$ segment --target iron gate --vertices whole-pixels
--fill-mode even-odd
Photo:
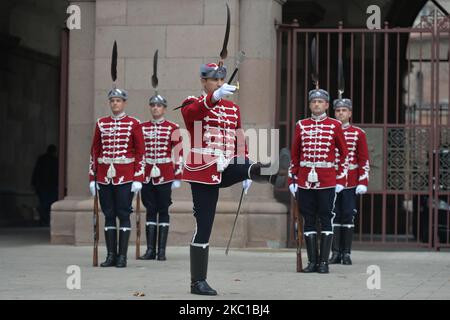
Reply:
[[[312,88],[309,53],[312,37],[316,38],[317,48],[316,63],[318,67],[321,87],[328,90],[334,99],[337,95],[337,74],[339,57],[343,58],[346,87],[344,96],[352,99],[354,106],[352,122],[366,131],[371,161],[371,173],[368,193],[359,198],[359,211],[355,221],[355,241],[368,244],[424,247],[433,248],[450,247],[450,148],[449,111],[450,83],[449,79],[450,63],[449,57],[450,31],[449,19],[435,12],[430,16],[421,17],[419,25],[409,28],[390,28],[386,22],[383,29],[344,29],[342,23],[336,29],[302,29],[296,20],[290,25],[277,24],[277,93],[276,122],[280,131],[280,146],[290,146],[296,121],[308,116],[307,92]],[[294,246],[292,221],[289,225],[289,245]],[[295,207],[291,201],[291,221]]]

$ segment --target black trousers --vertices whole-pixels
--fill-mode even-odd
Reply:
[[[333,223],[336,226],[354,227],[354,218],[357,212],[356,205],[357,196],[355,192],[357,188],[353,188],[349,189],[345,189],[338,193],[336,199],[334,213],[335,211],[336,216]]]
[[[172,203],[171,199],[171,195],[172,191],[171,189],[172,183],[167,183],[159,185],[155,185],[151,182],[143,185],[141,192],[142,198],[143,203],[147,210],[146,221],[154,223],[169,223],[169,208]],[[158,219],[158,213],[159,215],[159,222]]]
[[[133,211],[132,206],[133,193],[131,191],[131,182],[126,184],[116,185],[110,184],[106,185],[100,184],[99,197],[101,207],[105,217],[105,228],[110,227],[116,227],[116,218],[118,218],[120,222],[120,228],[131,228],[130,215]]]
[[[332,227],[334,215],[333,209],[335,200],[335,188],[319,189],[303,189],[299,188],[297,195],[297,198],[299,206],[299,211],[304,219],[304,232],[317,232],[317,217],[320,220],[321,232],[333,232],[333,227]]]
[[[219,194],[219,189],[228,187],[245,180],[249,179],[248,174],[249,167],[251,166],[252,162],[247,159],[244,161],[237,161],[237,163],[231,163],[222,173],[222,180],[220,184],[214,185],[209,185],[197,183],[190,183],[193,197],[193,213],[196,220],[196,229],[191,243],[198,244],[208,244],[214,220]]]

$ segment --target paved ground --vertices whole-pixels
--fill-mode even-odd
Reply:
[[[295,273],[295,251],[290,249],[280,250],[263,249],[259,250],[235,249],[230,251],[229,256],[225,256],[223,248],[211,248],[208,283],[220,292],[218,297],[204,297],[189,294],[189,247],[168,247],[168,261],[134,261],[134,247],[130,245],[128,267],[124,269],[110,268],[91,268],[92,247],[56,246],[48,244],[48,230],[38,228],[29,230],[0,229],[0,299],[216,299],[240,300],[341,299],[450,299],[450,252],[418,251],[373,251],[355,250],[352,256],[355,264],[351,266],[333,265],[329,275]],[[68,290],[66,283],[69,276],[66,269],[72,265],[79,266],[81,274],[81,289]],[[368,289],[367,282],[372,286],[376,286],[372,269],[368,270],[371,265],[379,266],[380,273],[380,289]],[[100,260],[104,259],[105,247],[99,247]],[[137,292],[146,294],[140,298],[133,295]],[[306,262],[305,254],[302,261]]]

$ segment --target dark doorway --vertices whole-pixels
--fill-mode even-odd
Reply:
[[[40,226],[39,200],[32,185],[32,174],[39,156],[45,153],[49,145],[55,145],[59,154],[60,107],[61,33],[65,25],[67,1],[53,0],[6,0],[0,2],[0,59],[0,89],[2,93],[1,106],[0,129],[3,137],[0,141],[1,155],[0,162],[0,227]]]

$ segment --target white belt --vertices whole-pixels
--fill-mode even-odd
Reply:
[[[129,164],[135,162],[135,159],[133,158],[111,158],[101,157],[99,158],[98,159],[98,163],[101,164]]]
[[[300,163],[300,167],[306,167],[313,168],[311,167],[320,168],[331,168],[335,166],[335,164],[331,162],[317,162],[305,161],[301,161]]]
[[[206,155],[220,156],[223,155],[230,155],[234,152],[230,150],[224,151],[220,149],[202,148],[192,148],[191,150],[192,152],[201,154]]]
[[[192,148],[191,151],[195,153],[198,153],[204,155],[210,155],[218,157],[215,161],[217,166],[217,170],[218,172],[222,172],[226,169],[229,164],[230,160],[225,157],[225,155],[231,155],[233,154],[230,150],[224,151],[220,149],[202,148]]]
[[[147,164],[158,164],[171,163],[172,161],[172,159],[170,158],[151,159],[147,159],[147,157],[145,160]]]
[[[349,164],[349,170],[357,169],[359,166],[358,164]]]

